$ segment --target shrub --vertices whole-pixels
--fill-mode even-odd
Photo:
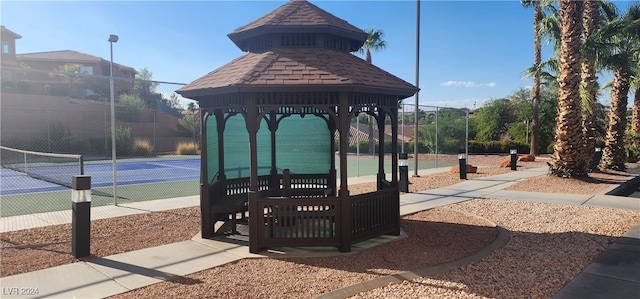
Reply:
[[[546,151],[547,149],[547,153],[553,153],[554,151],[555,143],[552,143],[548,145]]]
[[[198,154],[197,145],[193,142],[181,142],[177,144],[176,150],[176,154],[181,155],[193,155]]]
[[[118,156],[128,156],[131,152],[131,144],[132,140],[131,133],[131,128],[130,128],[120,126],[115,129],[116,147],[116,152]],[[106,138],[107,138],[108,143],[107,145],[109,153],[111,150],[111,132],[109,128]]]
[[[88,94],[85,98],[88,100],[99,101],[101,97],[99,94]]]
[[[141,110],[144,106],[144,101],[136,96],[123,94],[119,96],[118,101],[123,107],[125,109],[116,114],[120,120],[131,122],[136,122],[140,120],[138,118]]]
[[[498,154],[503,153],[509,153],[511,147],[515,146],[519,154],[529,153],[530,146],[524,142],[512,141],[483,141],[469,140],[469,152],[474,153]]]
[[[143,139],[135,138],[133,142],[132,150],[131,152],[133,156],[149,156],[153,155],[153,147],[148,139]]]
[[[85,154],[89,151],[90,147],[90,143],[87,139],[76,136],[66,136],[61,139],[58,147],[55,152],[61,153],[80,154]]]

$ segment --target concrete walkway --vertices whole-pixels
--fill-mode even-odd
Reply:
[[[203,239],[197,236],[191,240],[114,255],[2,278],[0,282],[2,298],[96,298],[110,296],[221,265],[244,258],[267,256],[319,256],[341,254],[334,248],[280,248],[263,252],[259,255],[251,254],[243,242],[232,243]],[[538,201],[640,210],[640,199],[631,197],[620,197],[608,195],[584,196],[565,194],[557,195],[502,190],[520,180],[546,174],[547,168],[543,167],[463,181],[448,187],[401,195],[401,215],[481,197],[488,197]],[[640,285],[640,226],[636,226],[613,244],[579,275],[558,293],[554,298],[637,298]],[[198,196],[135,203],[119,206],[92,208],[92,219],[102,218],[199,205]],[[70,211],[1,218],[1,230],[5,231],[70,222]],[[397,237],[385,236],[354,245],[350,255]],[[349,178],[350,184],[370,181],[376,177]],[[421,175],[449,169],[422,171]]]

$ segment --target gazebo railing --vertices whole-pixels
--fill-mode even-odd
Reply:
[[[260,248],[291,246],[340,246],[338,234],[340,228],[337,219],[340,214],[340,199],[335,197],[315,198],[260,197],[250,204],[251,221],[255,221],[262,228],[258,230],[257,242]]]
[[[397,221],[399,221],[399,195],[396,189],[385,189],[374,192],[351,196],[351,215],[352,219],[351,240],[352,244],[375,237],[386,234],[392,234],[397,231]]]

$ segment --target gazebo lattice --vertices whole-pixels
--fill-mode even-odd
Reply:
[[[306,1],[292,0],[268,14],[234,31],[228,36],[240,49],[248,53],[179,89],[181,96],[198,101],[201,111],[201,190],[202,238],[210,238],[219,233],[236,233],[237,217],[245,218],[248,212],[250,252],[256,253],[265,248],[287,246],[336,246],[343,252],[349,251],[352,244],[385,234],[399,235],[400,231],[397,149],[398,102],[415,94],[416,87],[351,54],[362,46],[367,36],[365,32]],[[377,191],[353,196],[349,194],[347,164],[348,136],[351,120],[361,112],[373,116],[379,128]],[[391,126],[391,181],[387,181],[384,167],[385,149],[385,126]],[[336,147],[339,153],[339,186],[336,165]],[[216,223],[220,221],[224,224],[216,230]]]

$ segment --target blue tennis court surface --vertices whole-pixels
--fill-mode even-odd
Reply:
[[[117,163],[117,183],[119,186],[143,184],[199,180],[200,176],[200,158],[195,159],[187,159],[167,160],[163,159],[123,161],[119,160]],[[8,195],[68,190],[68,188],[42,180],[36,179],[14,171],[2,168],[0,171],[0,195]],[[91,162],[85,163],[84,168],[85,175],[91,175],[92,188],[107,187],[113,185],[113,170],[111,161],[102,161],[98,162]],[[49,171],[55,174],[55,169]],[[67,178],[70,182],[71,177]]]

